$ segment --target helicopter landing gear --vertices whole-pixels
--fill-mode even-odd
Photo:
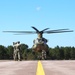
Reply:
[[[42,50],[42,58],[40,59],[45,60],[46,60],[46,51],[44,50]]]
[[[35,57],[35,59],[42,60],[46,60],[47,58],[47,54],[45,50],[40,51],[42,52],[38,52],[32,51],[32,52]]]

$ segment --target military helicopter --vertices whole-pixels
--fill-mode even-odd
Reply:
[[[43,34],[45,33],[49,34],[58,33],[71,32],[73,32],[73,30],[65,29],[61,29],[51,30],[47,30],[50,28],[46,28],[40,31],[36,28],[33,26],[31,27],[36,31],[2,31],[5,32],[16,33],[18,33],[14,35],[21,35],[22,34],[23,35],[27,33],[30,34],[37,34],[38,36],[38,38],[32,42],[35,44],[32,46],[33,51],[36,52],[40,52],[41,54],[41,56],[38,56],[42,59],[46,59],[48,57],[46,57],[49,50],[47,49],[49,48],[47,44],[48,40],[47,42],[47,39],[43,38]]]

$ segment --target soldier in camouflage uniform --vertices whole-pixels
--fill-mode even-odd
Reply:
[[[14,52],[13,56],[15,61],[16,60],[22,61],[21,60],[21,55],[20,46],[20,42],[18,41],[19,42],[14,43],[16,42],[13,42]]]

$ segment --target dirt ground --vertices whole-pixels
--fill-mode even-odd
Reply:
[[[38,61],[16,61],[10,60],[12,61],[6,60],[0,60],[0,75],[36,75],[37,65]],[[75,60],[58,60],[60,61],[54,60],[50,60],[46,61],[41,61],[42,64],[45,72],[45,75],[75,75]]]

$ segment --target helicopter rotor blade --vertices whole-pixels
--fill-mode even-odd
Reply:
[[[33,29],[37,31],[35,32],[39,32],[40,31],[36,28],[32,26]]]
[[[18,33],[16,34],[12,34],[15,35],[29,35],[29,33]],[[30,34],[31,34],[31,33],[30,32]]]
[[[65,29],[60,29],[54,30],[44,31],[50,28],[42,29],[44,30],[40,31],[34,27],[33,26],[31,27],[37,31],[4,31],[2,32],[13,33],[21,33],[17,35],[21,35],[28,34],[32,34],[41,33],[39,32],[44,33],[49,33],[47,34],[56,33],[60,33],[69,32],[73,32],[73,30]]]
[[[73,30],[62,30],[60,31],[46,31],[45,33],[51,34],[54,33],[62,33],[69,32],[73,32]]]
[[[49,30],[52,31],[59,31],[68,30],[70,29],[58,29],[54,30]]]
[[[21,33],[32,34],[37,33],[33,31],[4,31],[2,32],[14,33]]]
[[[46,28],[41,31],[44,32],[44,31],[49,29],[50,28]]]

